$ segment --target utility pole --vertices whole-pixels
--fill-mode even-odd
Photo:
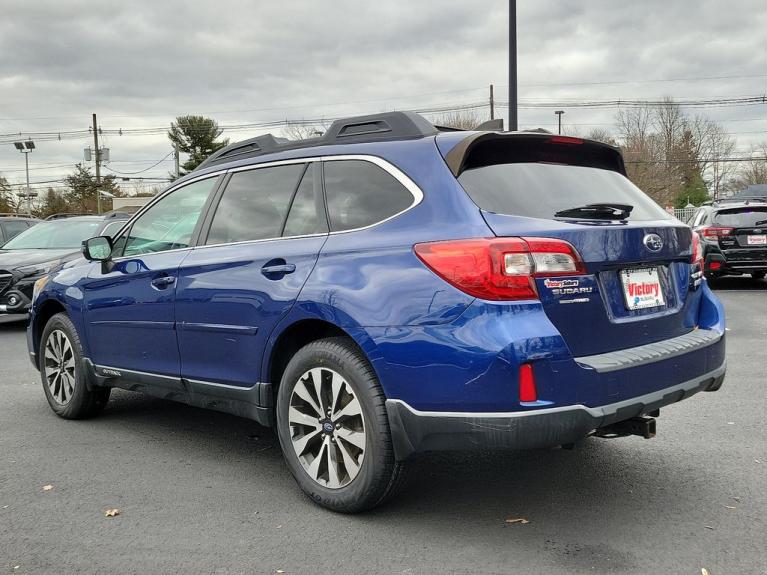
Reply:
[[[489,101],[490,105],[490,119],[493,120],[495,119],[494,100],[494,87],[491,83],[489,87],[490,91],[490,97]]]
[[[565,112],[562,110],[558,110],[554,112],[558,117],[558,134],[560,134],[561,136],[562,130],[562,116]]]
[[[174,143],[174,159],[175,173],[175,177],[176,179],[180,177],[179,151],[178,143]]]
[[[92,115],[94,142],[95,164],[96,187],[97,203],[97,213],[101,215],[101,193],[100,188],[101,184],[100,175],[100,151],[98,141],[98,136],[97,117],[95,113]]]
[[[517,79],[517,49],[516,0],[509,0],[509,104],[509,130],[514,131],[518,130],[518,102]]]

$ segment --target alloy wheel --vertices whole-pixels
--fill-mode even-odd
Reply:
[[[46,382],[51,396],[58,404],[63,406],[69,403],[74,392],[75,381],[75,358],[73,349],[68,337],[62,330],[52,330],[47,339],[44,350],[44,369]]]
[[[336,489],[347,486],[358,475],[363,462],[366,444],[365,422],[360,402],[351,384],[339,373],[329,368],[322,367],[309,370],[297,381],[291,394],[288,417],[293,448],[303,468],[314,481],[327,488]]]

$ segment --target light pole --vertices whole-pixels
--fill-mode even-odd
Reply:
[[[562,116],[565,112],[562,110],[558,110],[554,112],[558,117],[558,134],[560,134],[561,136],[562,130]]]
[[[31,191],[29,183],[29,178],[28,155],[30,153],[35,149],[35,144],[31,139],[23,142],[14,142],[15,148],[24,154],[25,159],[26,187],[25,194],[27,201],[27,210],[29,215],[32,216],[31,199]]]
[[[509,0],[509,101],[509,131],[514,131],[518,130],[518,106],[517,75],[517,37],[516,14],[516,0]]]

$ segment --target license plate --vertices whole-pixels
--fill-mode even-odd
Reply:
[[[747,245],[767,245],[767,235],[748,235],[747,238]]]
[[[642,269],[635,269],[621,270],[620,275],[624,293],[627,309],[634,310],[665,306],[665,302],[658,272],[658,268],[644,268]]]

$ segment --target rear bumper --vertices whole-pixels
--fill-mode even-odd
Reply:
[[[720,367],[682,383],[641,396],[598,407],[589,407],[581,404],[545,409],[505,413],[429,412],[416,410],[403,401],[396,399],[387,400],[386,405],[397,460],[403,460],[415,453],[427,451],[505,449],[529,449],[555,446],[574,442],[588,435],[592,430],[651,412],[662,407],[685,399],[700,391],[716,391],[722,384],[726,369],[724,362]]]
[[[709,253],[706,257],[704,269],[706,273],[713,274],[742,273],[746,273],[762,271],[767,271],[767,250],[732,250],[725,252],[717,252]]]

